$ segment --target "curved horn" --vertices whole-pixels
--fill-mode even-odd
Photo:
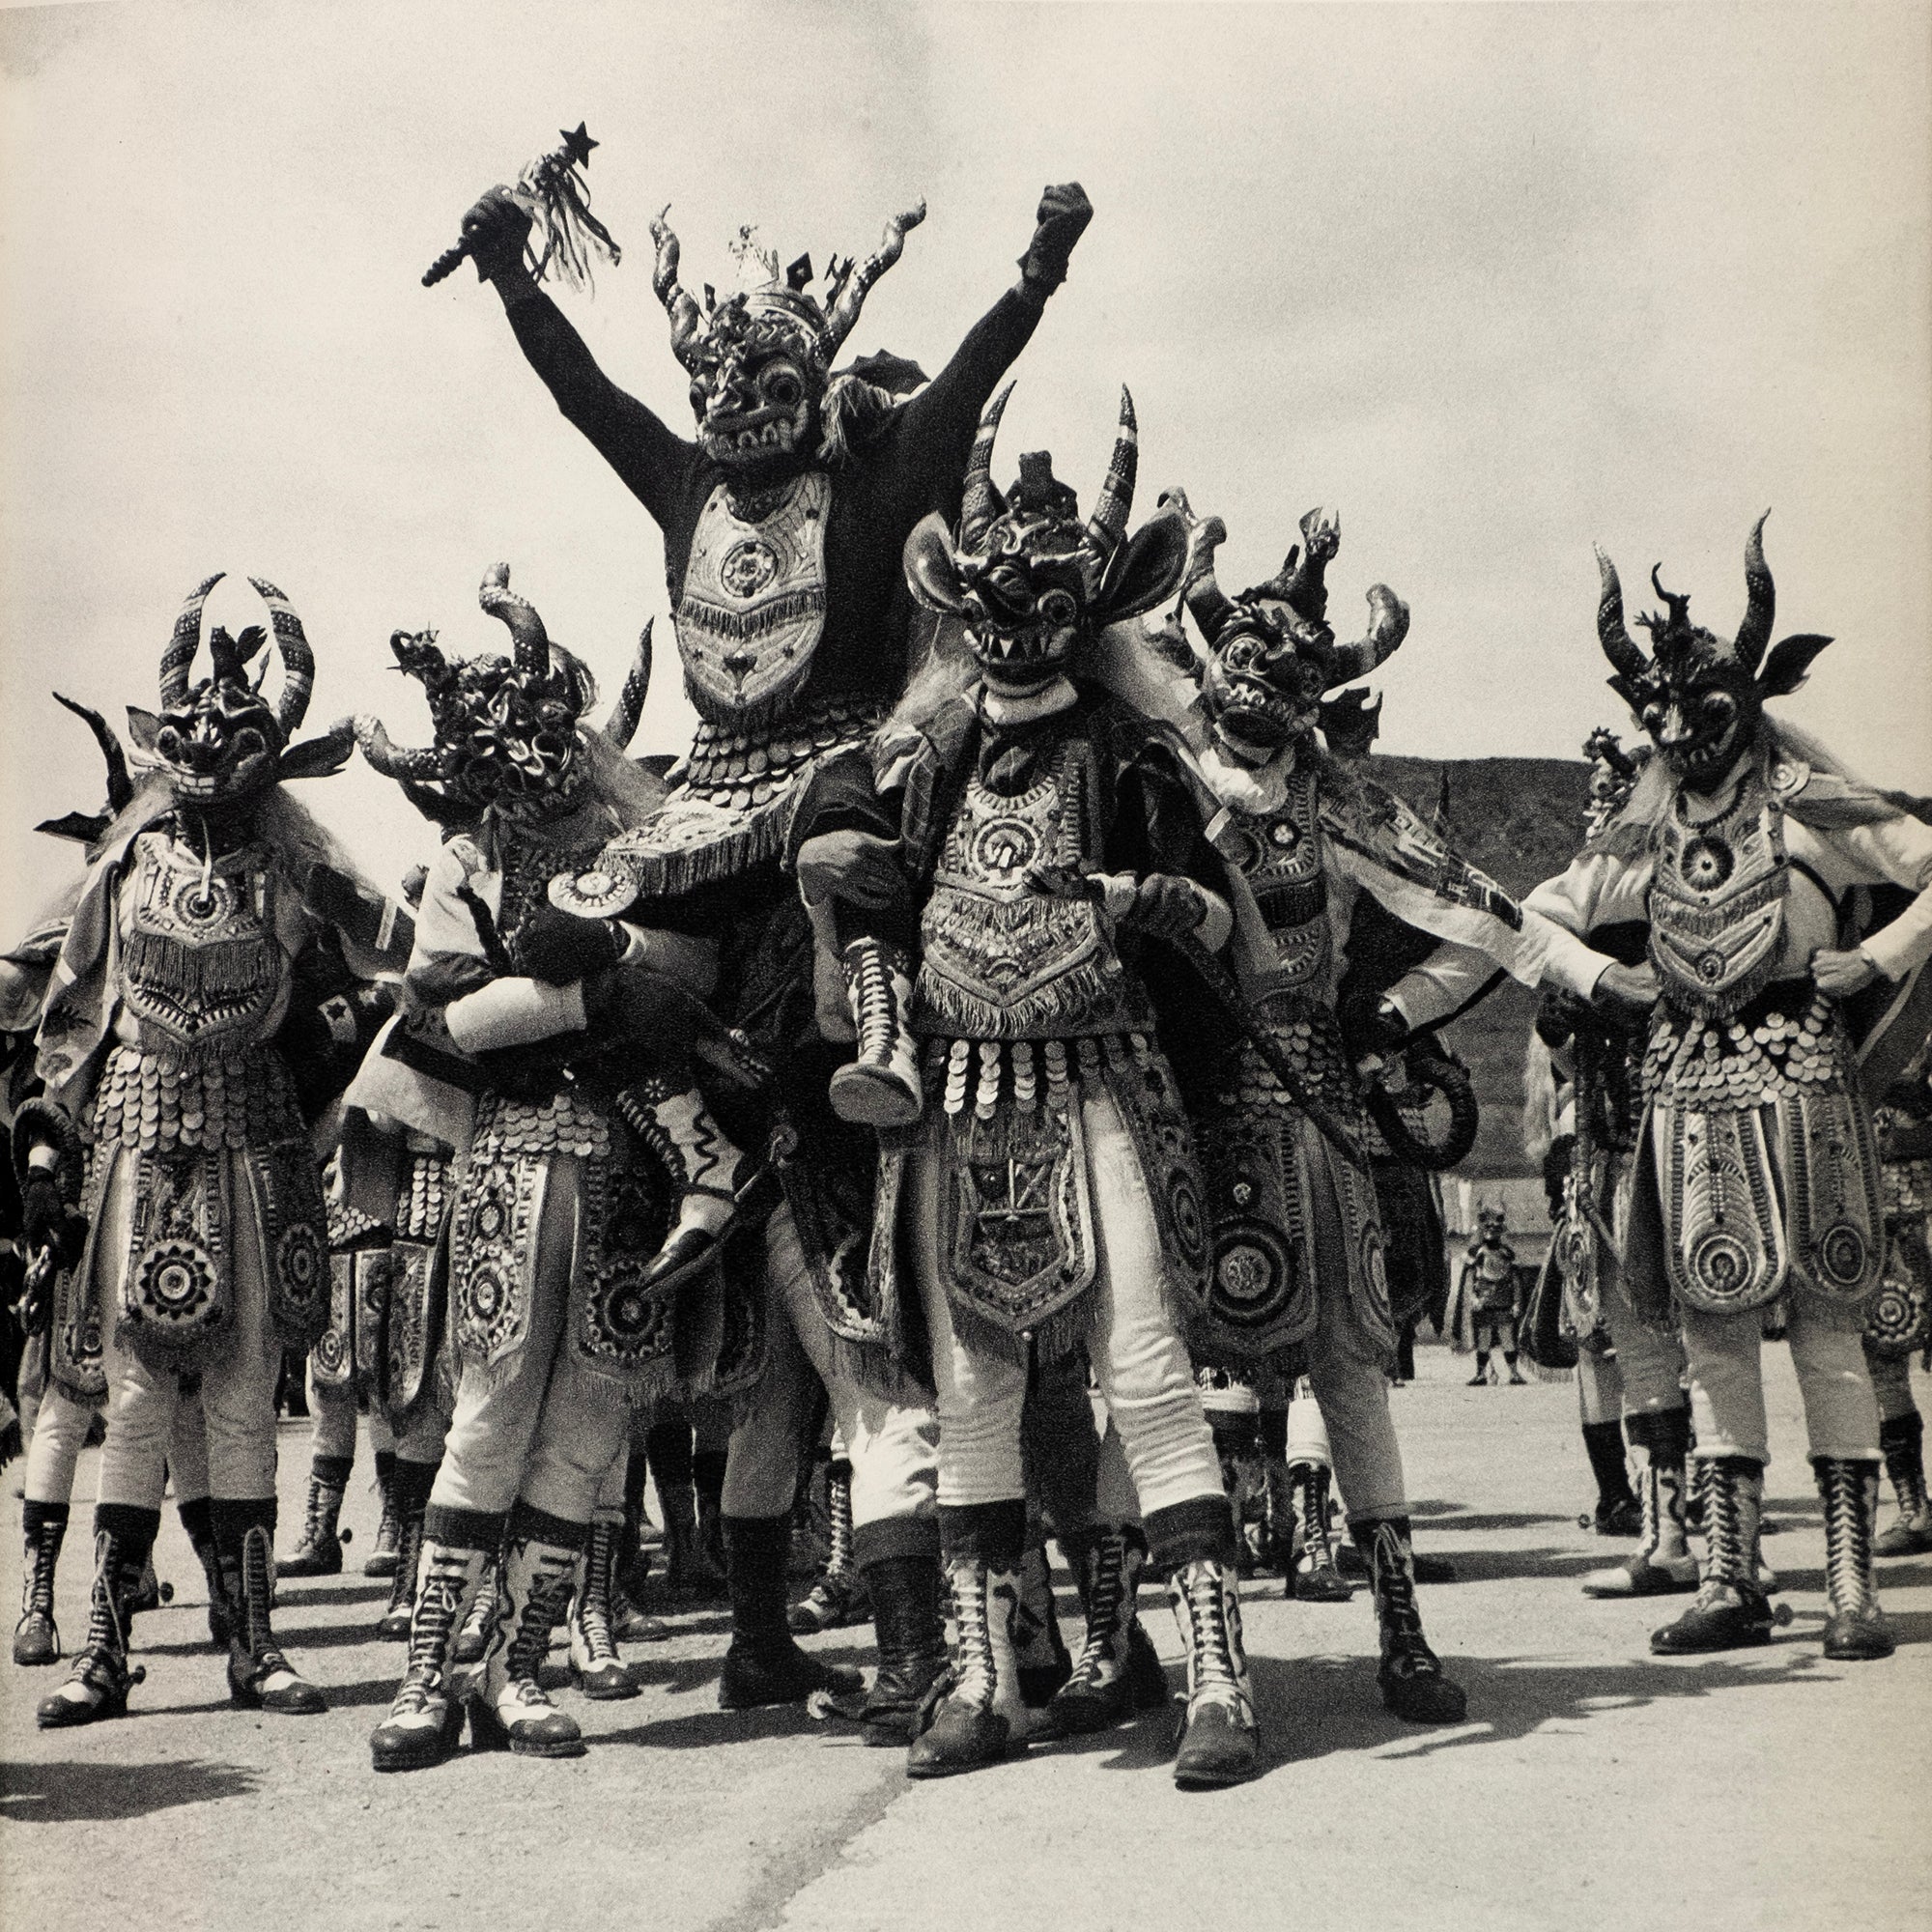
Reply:
[[[870,288],[900,258],[905,234],[925,219],[926,206],[922,199],[914,208],[886,221],[879,248],[843,276],[828,307],[826,330],[830,353],[836,353],[854,327]]]
[[[443,774],[441,753],[434,747],[412,748],[398,747],[390,739],[383,723],[371,714],[355,719],[355,730],[357,744],[365,760],[377,771],[386,777],[407,782],[440,779]]]
[[[1626,627],[1621,584],[1615,566],[1599,546],[1595,551],[1600,569],[1601,585],[1598,623],[1600,644],[1618,674],[1631,683],[1639,683],[1647,677],[1650,666]]]
[[[990,476],[992,451],[1001,420],[1014,385],[1009,380],[995,395],[982,412],[968,461],[963,486],[958,546],[962,553],[976,553],[996,514]]]
[[[545,627],[536,610],[527,601],[508,588],[510,568],[505,562],[491,566],[478,589],[480,608],[509,628],[515,643],[515,661],[520,671],[547,677],[551,669],[550,644]]]
[[[1735,652],[1745,670],[1754,674],[1768,645],[1775,616],[1775,584],[1765,559],[1762,544],[1762,529],[1769,513],[1768,509],[1752,527],[1746,551],[1747,611],[1735,639]]]
[[[125,753],[117,736],[99,713],[56,692],[52,695],[56,701],[87,724],[103,756],[107,773],[107,800],[111,811],[118,814],[131,800],[133,793]]]
[[[1122,385],[1118,436],[1101,492],[1086,526],[1088,545],[1103,564],[1110,559],[1125,535],[1137,478],[1138,453],[1137,422],[1129,390]]]
[[[1654,591],[1666,604],[1667,613],[1666,624],[1672,628],[1688,623],[1689,595],[1669,592],[1660,582],[1661,563],[1652,565],[1651,581]]]
[[[188,672],[199,644],[202,611],[209,594],[226,574],[218,571],[190,590],[182,608],[160,660],[159,694],[163,710],[174,706],[185,697],[188,685]]]
[[[653,621],[648,619],[639,636],[636,659],[603,730],[606,738],[617,751],[624,751],[628,747],[636,733],[649,686],[653,661]]]
[[[303,719],[313,690],[315,663],[299,618],[283,592],[269,581],[251,577],[249,581],[270,610],[274,641],[284,668],[284,682],[276,712],[285,738],[291,737]]]
[[[695,350],[699,328],[699,308],[695,298],[682,289],[679,279],[680,244],[665,218],[668,212],[668,204],[649,225],[656,251],[652,289],[669,316],[673,353],[688,371],[696,367]]]
[[[1225,523],[1217,516],[1190,524],[1191,553],[1183,595],[1187,608],[1211,645],[1236,610],[1235,605],[1219,587],[1215,572],[1214,552],[1227,536]]]
[[[1335,647],[1329,676],[1330,686],[1368,676],[1402,645],[1409,626],[1409,608],[1387,585],[1378,583],[1366,593],[1371,612],[1369,628],[1361,641]]]

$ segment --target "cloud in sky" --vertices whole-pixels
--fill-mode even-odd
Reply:
[[[889,347],[934,369],[1012,274],[1042,183],[1079,178],[1099,212],[1020,369],[1004,448],[1053,447],[1062,473],[1090,492],[1105,459],[1121,382],[1137,397],[1147,495],[1173,481],[1229,522],[1228,580],[1265,576],[1311,503],[1339,505],[1346,542],[1330,582],[1342,622],[1385,580],[1413,606],[1411,639],[1383,671],[1385,749],[1423,754],[1571,753],[1590,724],[1617,720],[1592,639],[1595,539],[1640,583],[1655,557],[1716,629],[1737,621],[1745,531],[1764,505],[1783,626],[1838,636],[1792,713],[1885,781],[1932,787],[1932,115],[1926,10],[1918,7],[505,6],[39,8],[0,13],[5,560],[0,588],[0,878],[32,886],[65,863],[27,825],[98,796],[99,764],[48,686],[109,709],[153,701],[156,660],[185,587],[214,567],[271,577],[293,595],[321,656],[315,721],[368,708],[420,736],[420,696],[386,668],[389,630],[434,623],[457,650],[498,646],[473,587],[497,558],[613,690],[643,618],[667,611],[656,529],[525,369],[493,298],[464,270],[431,294],[416,282],[472,196],[587,118],[596,207],[629,252],[570,313],[611,376],[682,428],[689,411],[649,284],[648,218],[669,201],[692,282],[731,279],[726,238],[753,220],[782,255],[863,252],[887,213],[924,193],[932,213],[870,300],[853,348]],[[378,875],[392,878],[426,838],[393,789],[359,768],[306,793]],[[661,668],[642,739],[672,749],[691,724],[672,671]],[[245,594],[223,585],[210,619],[249,621]]]

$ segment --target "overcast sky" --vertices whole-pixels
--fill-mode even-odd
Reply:
[[[70,861],[27,825],[99,798],[99,764],[50,686],[107,709],[155,702],[156,662],[186,586],[216,568],[272,578],[302,611],[321,665],[311,724],[375,707],[403,739],[426,735],[420,695],[387,669],[389,630],[434,623],[457,650],[501,646],[473,591],[496,559],[613,692],[641,621],[660,617],[660,669],[641,738],[664,750],[685,740],[655,526],[552,405],[468,268],[432,293],[417,284],[473,195],[588,120],[595,205],[628,253],[567,309],[611,377],[686,429],[685,384],[649,287],[649,216],[670,202],[690,283],[730,281],[729,234],[753,220],[781,255],[865,252],[885,214],[923,194],[931,213],[870,299],[852,347],[895,349],[933,370],[1013,275],[1042,183],[1079,179],[1098,213],[1024,358],[1003,448],[1053,447],[1061,472],[1090,496],[1106,461],[1119,384],[1132,386],[1142,426],[1144,509],[1172,481],[1230,524],[1224,582],[1267,575],[1311,504],[1341,509],[1331,611],[1346,627],[1378,579],[1410,602],[1414,628],[1383,674],[1385,751],[1570,755],[1592,724],[1620,721],[1594,640],[1595,539],[1618,557],[1634,601],[1654,558],[1714,629],[1736,627],[1746,530],[1766,504],[1780,627],[1838,637],[1789,711],[1877,780],[1932,790],[1932,91],[1924,7],[1370,6],[74,6],[0,11],[5,570],[0,579],[0,884],[38,894]],[[421,820],[361,766],[304,792],[386,883],[426,841]],[[251,622],[248,595],[223,587],[210,617]]]

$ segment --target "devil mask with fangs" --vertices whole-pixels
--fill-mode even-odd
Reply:
[[[1322,694],[1371,673],[1401,645],[1409,624],[1407,606],[1385,585],[1377,584],[1366,593],[1372,615],[1368,632],[1358,643],[1339,644],[1326,619],[1325,568],[1340,547],[1339,519],[1332,510],[1315,509],[1301,518],[1302,544],[1291,549],[1277,576],[1231,600],[1219,587],[1214,575],[1213,551],[1226,532],[1217,518],[1197,525],[1193,566],[1186,592],[1186,603],[1208,645],[1202,698],[1218,747],[1230,757],[1248,765],[1262,765],[1312,734],[1322,720]]]
[[[888,221],[879,249],[862,263],[835,257],[828,263],[824,302],[806,292],[813,273],[810,256],[801,257],[781,272],[776,253],[760,249],[751,229],[742,229],[733,250],[754,283],[720,301],[707,286],[703,307],[678,284],[679,242],[661,214],[651,225],[657,252],[653,287],[670,318],[672,350],[692,379],[690,396],[700,444],[709,458],[726,471],[777,480],[817,453],[832,363],[856,323],[869,289],[900,257],[905,233],[925,218],[923,203]]]
[[[990,483],[991,458],[999,422],[1011,390],[1009,384],[986,406],[969,461],[956,544],[938,515],[927,516],[914,530],[904,551],[907,579],[917,600],[928,610],[959,619],[986,690],[998,698],[1020,699],[1043,692],[1075,666],[1081,647],[1106,626],[1148,610],[1173,592],[1186,562],[1187,531],[1179,516],[1163,510],[1128,539],[1126,534],[1137,472],[1137,427],[1130,394],[1123,388],[1117,441],[1098,503],[1083,523],[1073,491],[1054,477],[1047,452],[1022,455],[1019,477],[1003,499]]]
[[[278,587],[257,577],[248,580],[269,609],[285,677],[277,702],[271,706],[261,693],[268,661],[251,677],[249,666],[263,650],[269,636],[260,626],[247,626],[236,639],[218,625],[208,637],[212,674],[190,686],[189,674],[201,641],[202,615],[208,597],[224,574],[216,572],[189,592],[160,661],[160,713],[128,707],[129,732],[139,758],[162,778],[177,804],[208,811],[252,800],[280,780],[319,775],[340,766],[349,741],[339,732],[291,748],[289,740],[306,713],[314,679],[314,659],[298,616]]]
[[[574,807],[584,769],[578,724],[596,693],[587,668],[549,639],[537,610],[508,587],[509,568],[499,563],[487,574],[477,595],[482,608],[508,627],[516,643],[514,658],[487,655],[451,662],[435,643],[433,632],[395,632],[390,641],[401,670],[423,685],[431,711],[436,742],[419,750],[395,747],[380,721],[358,719],[355,730],[364,755],[377,770],[401,781],[430,816],[450,817],[437,803],[524,821],[554,817]]]
[[[1642,615],[1636,621],[1650,632],[1652,650],[1648,659],[1626,629],[1621,586],[1615,567],[1600,549],[1597,554],[1602,578],[1598,623],[1601,645],[1617,674],[1607,682],[1636,715],[1673,775],[1692,791],[1707,792],[1717,787],[1757,739],[1764,699],[1794,692],[1830,638],[1816,635],[1790,636],[1766,652],[1775,614],[1775,586],[1762,551],[1763,516],[1752,528],[1746,550],[1747,611],[1734,640],[1727,640],[1688,619],[1689,597],[1664,590],[1654,567],[1651,583],[1666,607],[1662,615]]]

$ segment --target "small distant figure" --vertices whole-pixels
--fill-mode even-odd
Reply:
[[[1467,1251],[1458,1286],[1463,1317],[1475,1350],[1476,1369],[1467,1386],[1490,1385],[1492,1353],[1500,1351],[1510,1385],[1525,1385],[1519,1369],[1518,1329],[1520,1289],[1515,1250],[1508,1241],[1506,1211],[1500,1205],[1478,1204],[1478,1236]]]

